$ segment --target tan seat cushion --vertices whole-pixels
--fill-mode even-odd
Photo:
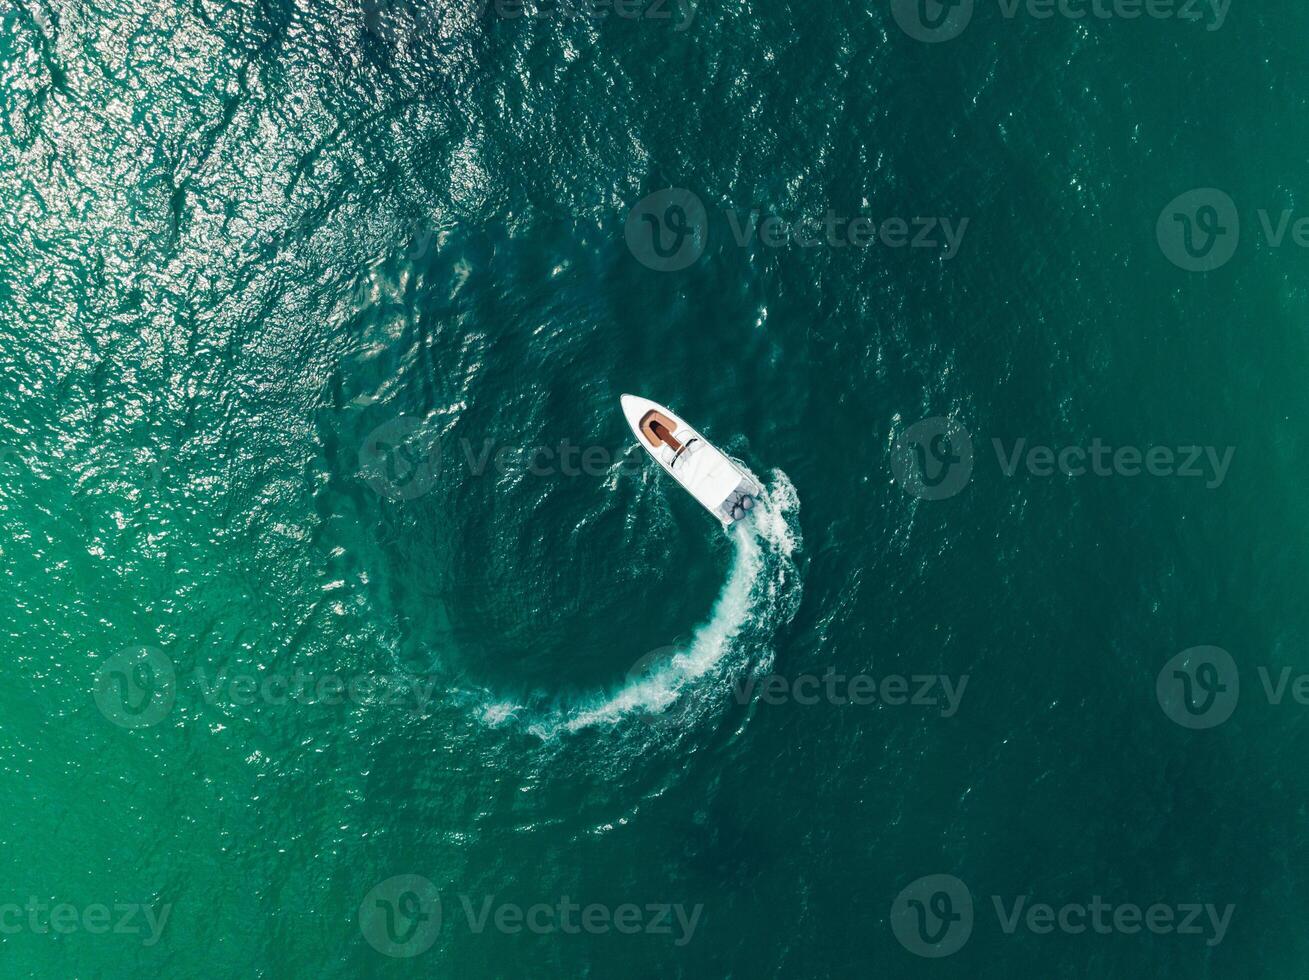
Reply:
[[[666,445],[675,452],[679,452],[683,445],[672,435],[676,427],[674,422],[662,413],[656,410],[650,410],[642,419],[640,425],[641,434],[652,447],[656,447],[661,444]]]

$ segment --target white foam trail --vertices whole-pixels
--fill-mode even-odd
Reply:
[[[658,714],[683,698],[693,698],[697,682],[713,672],[730,676],[746,668],[761,652],[735,643],[748,628],[752,638],[763,645],[774,630],[793,615],[800,598],[800,582],[792,556],[801,541],[793,519],[800,504],[795,489],[783,471],[773,470],[773,484],[760,499],[751,518],[728,532],[734,536],[735,554],[728,576],[708,619],[682,648],[656,651],[636,663],[623,686],[616,691],[554,707],[542,716],[525,718],[526,708],[505,701],[483,705],[482,721],[493,727],[519,720],[531,732],[548,741],[562,732],[575,732],[598,725],[613,725],[634,714]],[[649,671],[640,669],[651,660]]]

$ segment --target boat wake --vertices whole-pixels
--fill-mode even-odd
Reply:
[[[687,729],[695,719],[721,708],[747,674],[768,670],[774,657],[770,642],[777,629],[793,617],[800,601],[802,586],[794,556],[801,542],[797,518],[799,499],[786,473],[776,469],[751,519],[726,532],[734,538],[734,554],[729,573],[709,616],[684,643],[651,651],[638,658],[617,689],[599,692],[539,707],[500,700],[482,703],[481,722],[492,727],[516,725],[545,741],[596,727],[611,727],[638,721],[653,727]]]

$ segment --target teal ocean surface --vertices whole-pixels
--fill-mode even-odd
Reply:
[[[634,0],[630,2],[6,0],[0,35],[0,974],[30,977],[1303,977],[1309,957],[1309,680],[1309,287],[1308,225],[1309,9],[1288,0],[829,0]],[[756,512],[726,531],[645,455],[618,408],[624,391],[668,404],[765,486]]]

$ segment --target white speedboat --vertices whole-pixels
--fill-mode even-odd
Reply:
[[[623,393],[621,403],[625,416],[640,443],[679,484],[727,527],[744,518],[763,489],[719,450],[667,408],[651,400]]]

